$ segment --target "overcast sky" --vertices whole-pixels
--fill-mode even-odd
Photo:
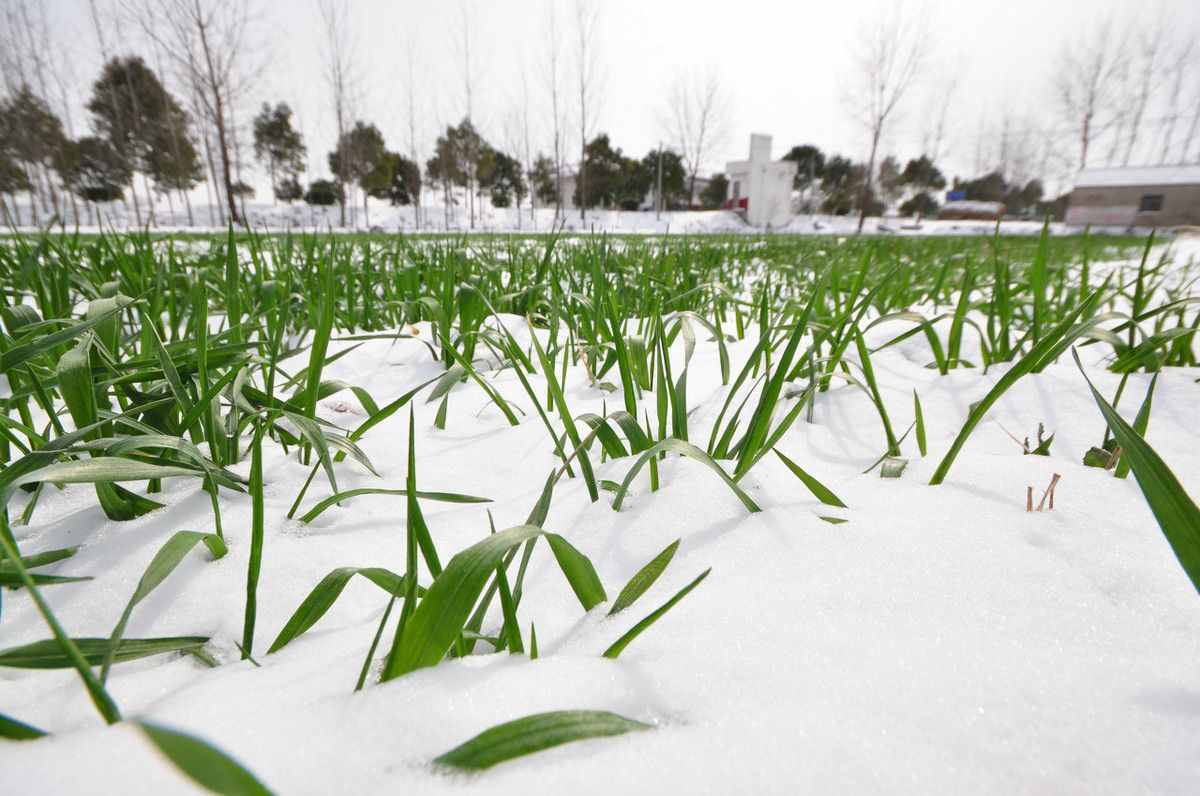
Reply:
[[[856,31],[864,21],[897,6],[895,0],[839,0],[832,2],[741,0],[599,0],[598,54],[603,83],[595,129],[605,131],[628,154],[641,157],[664,137],[664,98],[671,80],[680,72],[715,69],[732,102],[730,133],[705,170],[722,170],[725,160],[745,158],[751,131],[772,134],[776,156],[794,144],[815,143],[823,149],[865,159],[868,141],[851,117],[844,96]],[[928,67],[889,128],[884,150],[905,158],[917,155],[928,117],[929,97],[957,76],[944,166],[948,174],[972,175],[980,129],[1010,114],[1045,122],[1057,118],[1049,79],[1063,43],[1105,15],[1129,24],[1164,13],[1175,32],[1198,29],[1200,2],[1189,0],[1004,0],[997,2],[931,0],[923,4],[909,0],[909,13],[927,13],[932,40]],[[466,115],[459,44],[461,9],[457,0],[348,0],[361,95],[355,115],[378,124],[391,148],[407,150],[406,53],[411,40],[417,70],[418,146],[424,160],[440,128]],[[523,72],[530,91],[534,147],[549,149],[545,33],[551,0],[466,0],[475,66],[474,113],[477,126],[492,143],[504,148],[506,120],[521,106]],[[310,177],[322,176],[335,131],[322,64],[323,30],[316,0],[258,1],[254,37],[265,68],[243,102],[243,124],[263,100],[286,100],[297,112],[310,152]],[[69,47],[80,104],[98,71],[100,59],[86,0],[45,0]],[[109,48],[152,54],[128,25]],[[573,2],[556,2],[563,33],[571,33]],[[87,124],[81,109],[73,120],[77,135]],[[564,51],[570,79],[574,61],[569,42]],[[103,13],[112,0],[95,0]],[[570,148],[577,149],[577,134],[570,137]]]

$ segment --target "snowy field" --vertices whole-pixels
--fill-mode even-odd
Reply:
[[[200,545],[131,615],[126,638],[203,636],[216,668],[189,656],[153,656],[114,666],[106,686],[125,717],[145,718],[201,737],[233,756],[276,793],[826,793],[1195,793],[1200,782],[1200,598],[1158,526],[1136,481],[1081,462],[1104,437],[1105,422],[1069,352],[1006,391],[968,440],[943,485],[927,484],[970,410],[1011,365],[930,369],[930,344],[920,333],[872,354],[873,375],[898,437],[914,420],[913,391],[919,392],[928,454],[910,433],[899,445],[908,465],[898,479],[865,472],[887,447],[878,409],[864,387],[836,378],[774,445],[846,504],[823,506],[776,455],[768,455],[739,482],[756,513],[702,463],[673,455],[660,461],[657,492],[643,469],[616,511],[614,494],[636,459],[592,457],[597,482],[614,482],[591,502],[581,474],[557,482],[544,527],[563,536],[592,561],[609,600],[585,613],[544,542],[536,547],[525,579],[519,626],[527,647],[534,625],[540,654],[472,654],[353,691],[389,599],[377,585],[356,576],[321,620],[277,653],[265,651],[308,592],[336,566],[406,568],[405,497],[360,495],[306,523],[285,517],[313,469],[275,443],[263,448],[265,522],[254,661],[240,660],[252,514],[251,497],[222,489],[219,503],[229,553],[215,562]],[[559,459],[513,367],[487,373],[485,382],[524,413],[514,426],[471,378],[453,386],[445,406],[421,393],[413,402],[418,488],[490,498],[486,504],[421,503],[442,561],[489,534],[525,522]],[[52,733],[28,743],[0,742],[0,793],[199,793],[129,722],[105,727],[74,671],[0,668],[0,712]],[[155,551],[176,530],[212,530],[211,501],[193,479],[165,479],[162,509],[124,523],[107,520],[89,483],[47,489],[30,523],[12,528],[23,553],[80,545],[74,557],[38,572],[92,575],[94,580],[42,589],[70,636],[106,637]],[[540,711],[602,709],[652,725],[653,730],[568,744],[469,775],[434,768],[431,760],[493,725]],[[361,387],[381,405],[445,372],[427,345],[436,335],[425,320],[399,328],[406,337],[332,342],[323,376]],[[1200,497],[1199,367],[1167,367],[1158,375],[1147,439],[1193,496]],[[336,465],[340,489],[405,486],[409,440],[407,406],[358,442],[379,476],[349,461]],[[720,345],[698,325],[685,395],[692,441],[703,447],[725,403]],[[623,403],[617,369],[594,383],[582,365],[571,365],[562,388],[573,414],[605,415]],[[46,626],[23,590],[4,592],[0,649],[49,638]],[[611,601],[631,577],[675,539],[680,547],[662,576],[634,606],[610,618]],[[613,660],[600,655],[637,621],[710,567],[712,574]],[[1078,348],[1087,374],[1110,402],[1121,378],[1109,370],[1113,350],[1099,344]],[[351,430],[370,414],[352,392],[322,398],[316,415]],[[499,315],[524,350],[551,343],[547,328],[531,329],[520,313]],[[1131,373],[1118,409],[1131,422],[1150,384],[1151,373]],[[874,309],[862,320],[867,349],[881,347],[906,327],[880,323]],[[743,337],[727,342],[734,375],[754,352],[760,333],[749,319]],[[1200,262],[1200,242],[1182,238],[1169,244],[1172,270]],[[1048,456],[1026,455],[1013,437],[1035,439],[1039,423],[1054,439]],[[1039,498],[1057,473],[1053,510],[1026,512],[1027,487]],[[1092,278],[1137,272],[1138,258],[1093,265]],[[980,363],[979,336],[967,332],[961,358]],[[305,510],[330,492],[320,475],[302,504]],[[676,373],[686,355],[684,334],[669,346]],[[802,381],[787,384],[778,414],[792,407]],[[482,631],[495,636],[504,619],[494,604]],[[543,373],[529,373],[533,392],[548,395]],[[29,498],[22,492],[8,508],[16,518]],[[249,477],[249,456],[228,468]],[[653,425],[655,395],[640,402]],[[308,361],[303,353],[286,367],[293,374]],[[721,232],[738,223],[715,213]],[[934,324],[944,341],[952,320]]]
[[[482,200],[473,225],[464,199],[447,211],[443,204],[433,204],[418,211],[411,207],[394,207],[385,202],[371,199],[366,214],[360,204],[347,205],[346,223],[342,225],[339,208],[251,201],[243,205],[247,222],[256,229],[326,232],[445,233],[549,233],[557,229],[577,233],[606,232],[616,234],[735,234],[752,235],[768,233],[813,235],[856,233],[858,216],[796,215],[788,225],[770,229],[752,227],[733,211],[674,211],[670,212],[591,210],[582,219],[577,209],[567,209],[557,218],[553,208],[495,208]],[[902,236],[994,234],[995,222],[869,217],[863,232]],[[77,228],[88,233],[104,229],[131,229],[144,225],[151,215],[144,206],[136,217],[132,205],[117,202],[78,208],[78,220],[69,208],[64,208],[62,219],[69,231]],[[195,202],[190,217],[177,200],[172,206],[160,200],[154,207],[151,229],[191,233],[219,232],[225,229],[222,212],[210,203]],[[18,213],[5,224],[31,233],[54,214],[43,210],[36,226],[27,202],[9,211]],[[1042,229],[1041,221],[1004,221],[1003,235],[1037,235]],[[1056,223],[1052,225],[1053,234],[1067,234],[1081,230]]]

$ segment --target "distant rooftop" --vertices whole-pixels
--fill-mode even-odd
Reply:
[[[1080,171],[1074,181],[1075,187],[1160,186],[1165,185],[1200,184],[1200,164],[1185,165],[1091,168]]]

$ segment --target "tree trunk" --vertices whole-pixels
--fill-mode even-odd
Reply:
[[[1081,136],[1081,151],[1080,168],[1083,169],[1087,167],[1087,161],[1090,141],[1091,129],[1091,113],[1084,115]]]
[[[209,220],[212,225],[213,208],[217,210],[219,226],[225,226],[225,221],[217,185],[217,174],[211,149],[209,132],[205,130],[202,136],[205,156],[209,171],[210,178],[204,182],[209,201]]]
[[[156,225],[156,220],[154,195],[149,182],[149,178],[143,173],[143,185],[146,193],[148,208],[148,224],[152,226]]]
[[[128,183],[133,204],[135,217],[135,226],[141,227],[140,203],[137,196],[135,182],[135,174],[131,173],[130,179]]]
[[[241,219],[236,205],[233,187],[232,174],[229,156],[229,145],[223,115],[223,103],[217,91],[216,106],[216,122],[222,166],[222,175],[224,183],[229,218],[233,224],[241,223]]]
[[[1200,127],[1200,103],[1198,103],[1190,125],[1188,134],[1183,143],[1180,154],[1180,163],[1187,163],[1188,153]]]
[[[587,204],[586,183],[586,137],[581,128],[581,137],[585,140],[581,146],[581,157],[577,190],[580,200],[580,215],[581,223],[586,221],[585,213]]]
[[[877,124],[873,132],[871,149],[864,182],[864,186],[860,194],[859,202],[860,206],[860,214],[857,229],[857,234],[861,234],[864,226],[867,208],[867,200],[871,192],[874,168],[880,136],[882,131],[882,124]]]
[[[216,76],[207,37],[207,25],[198,19],[197,24],[208,73],[208,88],[212,91],[214,103],[214,122],[216,126],[221,157],[223,178],[229,215],[232,224],[241,222],[235,202],[229,154],[230,150],[226,126],[224,99],[221,90],[221,83]]]

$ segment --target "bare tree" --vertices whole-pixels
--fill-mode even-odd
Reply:
[[[578,191],[580,198],[580,221],[585,220],[586,196],[586,150],[598,110],[601,91],[601,79],[598,44],[599,6],[594,0],[575,0],[575,46],[579,132],[580,136],[580,163],[578,173]]]
[[[1079,144],[1079,168],[1085,168],[1088,162],[1089,152],[1094,141],[1113,125],[1119,116],[1120,82],[1127,62],[1125,38],[1115,30],[1111,20],[1102,20],[1080,36],[1067,39],[1056,67],[1054,82],[1062,115]]]
[[[344,160],[345,147],[340,145],[348,131],[355,100],[354,91],[357,85],[357,72],[353,57],[354,49],[348,15],[348,6],[345,0],[317,0],[324,29],[324,46],[325,78],[331,93],[336,129],[334,156]],[[339,161],[334,177],[339,186],[338,194],[341,226],[346,226],[346,189],[342,176],[347,173],[347,164]]]
[[[521,134],[520,149],[524,172],[528,183],[533,170],[534,152],[532,145],[530,119],[530,97],[528,75],[524,60],[522,59],[521,85],[522,89],[520,118]],[[528,189],[530,205],[530,223],[536,230],[536,217],[537,195],[531,183]]]
[[[858,233],[862,231],[872,187],[879,144],[887,126],[896,113],[898,107],[919,76],[927,56],[929,38],[924,11],[911,15],[901,6],[868,22],[863,28],[855,49],[852,72],[854,80],[847,96],[855,117],[870,139],[870,152],[861,194]]]
[[[709,69],[705,73],[681,72],[676,75],[668,92],[667,126],[670,137],[674,140],[687,170],[689,204],[694,201],[696,179],[699,171],[704,166],[714,150],[722,146],[727,139],[731,109],[728,96],[721,84],[716,69]]]
[[[456,49],[459,60],[465,107],[465,118],[478,132],[480,128],[475,117],[475,94],[479,76],[478,71],[477,54],[473,46],[473,16],[467,7],[466,0],[460,0],[458,20],[453,43]],[[477,191],[479,151],[476,146],[477,137],[470,137],[468,144],[470,150],[466,154],[466,182],[469,219],[470,228],[474,230],[476,215],[475,203]]]
[[[949,68],[942,72],[942,77],[934,85],[927,99],[923,115],[924,125],[922,132],[922,151],[935,165],[945,153],[948,119],[957,92],[960,70],[956,68]]]
[[[1193,73],[1193,64],[1197,41],[1195,37],[1189,37],[1176,45],[1168,69],[1171,86],[1165,111],[1164,125],[1161,154],[1159,160],[1160,164],[1167,163],[1173,143],[1174,132],[1182,111],[1180,103],[1186,78]]]
[[[1040,153],[1038,131],[1035,121],[1028,115],[1011,114],[1006,120],[1007,137],[1005,150],[1004,171],[1005,180],[1011,185],[1019,187],[1025,186],[1028,182],[1038,176],[1037,165]]]
[[[26,0],[8,0],[3,7],[3,14],[0,18],[0,78],[9,97],[28,92],[47,108],[51,107],[45,93],[44,69],[33,21]],[[49,213],[50,208],[49,199],[53,191],[52,183],[48,180],[43,163],[25,162],[21,166],[30,196],[30,209],[34,223],[39,225],[38,206],[40,201],[42,211]],[[57,210],[57,198],[54,203]]]
[[[1132,101],[1130,105],[1129,130],[1122,165],[1129,165],[1141,132],[1147,108],[1150,104],[1160,76],[1162,55],[1166,45],[1168,28],[1166,18],[1160,14],[1154,23],[1139,31],[1137,53],[1137,71],[1133,85]]]
[[[410,36],[407,41],[405,50],[406,66],[405,101],[406,109],[409,158],[420,170],[420,162],[418,154],[417,128],[418,118],[416,103],[416,44],[415,37]],[[417,229],[421,227],[421,186],[417,185],[413,196],[414,210],[414,222]]]
[[[174,64],[183,83],[189,88],[200,116],[215,132],[216,156],[220,169],[220,185],[224,193],[223,200],[231,222],[242,223],[234,181],[236,134],[233,118],[234,107],[248,85],[253,83],[258,70],[248,63],[250,48],[246,40],[251,22],[249,0],[140,0],[129,0],[131,16],[139,21],[147,35],[156,43]]]
[[[550,0],[548,7],[549,12],[542,37],[546,45],[545,78],[546,86],[549,96],[549,108],[551,116],[553,158],[555,171],[556,191],[555,222],[563,215],[563,166],[565,146],[564,133],[565,124],[564,111],[564,104],[561,97],[563,81],[562,39],[558,24],[556,2]]]
[[[1191,119],[1188,133],[1183,142],[1180,151],[1180,162],[1186,163],[1189,159],[1189,154],[1192,150],[1192,145],[1200,131],[1200,85],[1198,85],[1191,104],[1194,109]],[[1200,149],[1195,154],[1195,159],[1200,159]]]
[[[54,69],[48,60],[64,49],[53,45],[45,5],[36,3],[36,14],[30,7],[28,0],[8,0],[13,2],[19,14],[27,48],[26,55],[30,73],[28,79],[36,88],[37,95],[48,108],[54,108],[57,103],[52,100],[49,85],[48,74]],[[37,176],[43,183],[56,215],[61,212],[58,195],[53,178],[45,164],[40,164]],[[70,114],[69,104],[58,110]]]

